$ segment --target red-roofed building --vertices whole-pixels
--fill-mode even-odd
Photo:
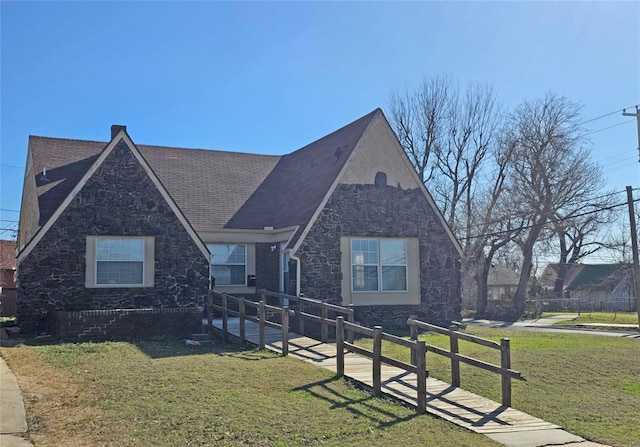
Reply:
[[[185,308],[201,306],[207,293],[210,276],[215,278],[215,290],[256,299],[258,289],[283,291],[356,307],[356,319],[369,324],[403,324],[411,314],[441,325],[460,318],[460,245],[413,168],[381,110],[377,109],[344,127],[300,149],[282,156],[272,156],[134,144],[123,126],[113,126],[109,143],[30,136],[18,240],[18,319],[23,332],[46,331],[52,311],[136,308]]]

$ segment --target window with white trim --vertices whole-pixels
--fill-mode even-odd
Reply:
[[[247,249],[246,245],[236,244],[208,244],[207,247],[212,255],[211,262],[211,275],[216,279],[216,286],[225,285],[239,285],[243,286],[247,284]]]
[[[96,237],[95,256],[95,281],[96,285],[142,286],[144,284],[145,242],[144,238],[132,238]]]
[[[407,265],[407,241],[402,239],[351,239],[351,283],[353,292],[404,292],[408,290]]]

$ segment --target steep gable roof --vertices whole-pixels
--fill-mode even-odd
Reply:
[[[601,290],[612,290],[631,268],[629,264],[584,264],[579,273],[566,285],[566,289],[573,291],[582,289]]]
[[[140,164],[192,239],[205,257],[209,258],[209,252],[189,222],[170,195],[144,157],[125,131],[121,129],[102,150],[99,154],[92,154],[88,157],[79,161],[86,163],[90,160],[94,160],[80,177],[77,169],[66,169],[64,164],[60,166],[60,172],[64,171],[67,175],[52,179],[48,169],[40,172],[40,190],[38,194],[39,201],[42,196],[54,197],[61,200],[48,219],[42,225],[31,240],[24,246],[18,256],[18,262],[25,258],[54,223],[60,215],[76,196],[81,189],[121,141],[128,148]],[[71,190],[63,198],[62,191],[67,189]],[[35,165],[36,155],[32,153]],[[50,182],[55,187],[49,187]],[[92,145],[91,149],[98,147]],[[52,160],[58,160],[54,156]],[[85,148],[84,154],[88,153]],[[56,192],[53,196],[51,191]],[[60,187],[65,184],[65,188]]]
[[[374,114],[375,111],[346,126],[298,150],[282,157],[220,151],[145,145],[136,145],[139,150],[193,227],[199,230],[220,228],[259,229],[269,226],[276,228],[305,225],[333,183]],[[30,136],[29,149],[33,155],[41,225],[47,222],[107,146],[107,142],[88,141]]]
[[[39,225],[43,225],[48,220],[93,164],[99,155],[107,147],[108,142],[102,142],[75,140],[29,136],[29,150],[32,155],[34,168],[37,195],[40,214]]]
[[[299,235],[302,228],[308,223],[334,183],[364,132],[377,112],[376,110],[322,138],[290,154],[283,156],[258,188],[225,226],[231,228],[261,229],[265,226],[280,228],[292,226],[299,226],[298,232],[291,241],[292,245]]]
[[[560,263],[549,263],[545,268],[540,277],[539,282],[540,286],[553,288],[558,278],[558,274],[560,267]],[[584,264],[576,264],[572,263],[567,265],[568,266],[568,270],[565,277],[565,287],[575,278],[584,267]]]
[[[298,227],[288,246],[294,246],[332,192],[344,171],[349,159],[368,129],[377,118],[386,123],[381,109],[376,110],[296,151],[280,157],[209,150],[176,148],[160,146],[136,145],[138,151],[193,228],[199,231],[226,229],[262,230],[266,227],[281,228]],[[109,143],[31,136],[29,146],[33,160],[41,226],[48,222],[107,147]],[[459,245],[424,186],[421,182],[420,187],[458,249]],[[392,134],[398,150],[407,158],[387,123],[385,129]],[[42,174],[46,167],[46,179]]]
[[[195,228],[222,227],[243,204],[248,196],[256,189],[281,157],[216,151],[144,145],[137,145],[139,150],[190,222]],[[47,221],[96,160],[108,143],[102,142],[31,136],[29,144],[33,157],[40,214],[40,226]],[[42,173],[46,168],[46,178]]]

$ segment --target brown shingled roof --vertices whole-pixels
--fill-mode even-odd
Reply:
[[[280,228],[296,225],[300,226],[298,234],[291,242],[293,243],[318,208],[339,174],[366,129],[378,110],[376,110],[346,126],[290,154],[283,156],[258,189],[249,197],[245,203],[224,227],[231,228],[261,229],[265,226]]]
[[[198,229],[223,227],[270,173],[280,158],[276,156],[259,155],[218,151],[186,149],[138,145],[141,152],[151,167],[194,228]]]
[[[106,147],[107,143],[103,142],[63,139],[29,136],[29,146],[33,159],[36,184],[40,213],[40,225],[44,224],[53,214],[64,199],[95,161],[102,150]],[[43,169],[46,169],[46,176],[43,176]]]
[[[281,228],[297,225],[305,226],[331,187],[363,133],[375,115],[377,110],[297,151],[282,157],[208,150],[176,148],[159,146],[137,145],[139,150],[185,216],[196,230],[221,228],[262,229],[266,226]],[[40,225],[47,221],[91,166],[108,143],[102,142],[31,136],[28,145],[33,156],[40,213]],[[46,178],[42,178],[43,168],[46,168]]]

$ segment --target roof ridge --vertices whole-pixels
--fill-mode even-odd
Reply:
[[[195,151],[210,152],[248,155],[255,156],[280,158],[287,153],[282,155],[268,154],[264,154],[248,152],[216,149],[198,148],[184,147],[150,144],[135,144],[139,147],[181,150]],[[43,140],[53,140],[63,142],[90,143],[95,143],[107,145],[109,141],[92,140],[86,139],[68,138],[52,137],[36,135],[29,135],[29,138],[35,138]]]
[[[365,121],[370,120],[375,116],[378,111],[382,112],[380,108],[376,108],[375,110],[364,115],[332,132],[317,139],[311,142],[300,148],[286,154],[284,154],[285,156],[292,155],[324,140],[328,139],[345,130],[351,126],[361,121]],[[365,126],[362,131],[362,135],[368,126]]]
[[[210,153],[213,152],[220,153],[224,153],[241,155],[245,155],[265,157],[281,158],[282,156],[287,155],[264,154],[248,152],[242,152],[227,150],[212,149],[200,148],[192,148],[169,146],[161,145],[139,144],[135,144],[139,147],[148,148],[172,149],[176,150],[198,151]]]
[[[94,143],[98,143],[106,145],[109,144],[109,141],[104,141],[84,139],[70,138],[54,137],[35,135],[29,135],[29,138],[36,138],[41,139],[61,141],[78,142]]]

